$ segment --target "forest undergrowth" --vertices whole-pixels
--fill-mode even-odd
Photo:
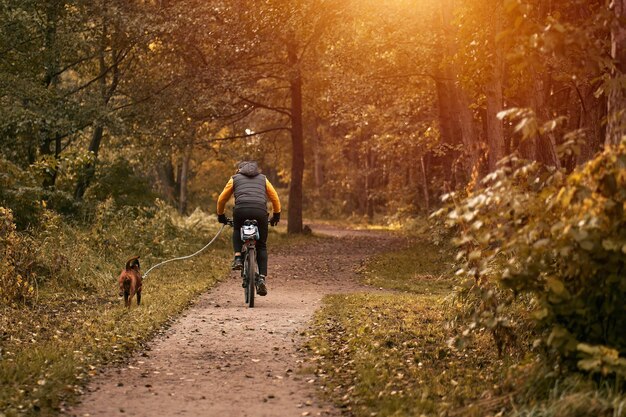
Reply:
[[[390,252],[368,260],[359,272],[365,284],[391,290],[384,294],[357,294],[328,296],[314,320],[307,345],[315,372],[322,382],[322,393],[350,415],[359,416],[605,416],[624,416],[625,397],[611,378],[603,379],[570,370],[556,371],[543,351],[532,348],[536,334],[530,323],[530,316],[525,303],[506,305],[507,312],[520,320],[516,342],[507,345],[500,355],[492,330],[484,325],[467,332],[465,328],[470,322],[469,306],[475,302],[463,286],[463,280],[455,274],[460,265],[450,234],[438,226],[428,227],[426,220],[417,220],[420,226],[405,228],[414,231],[407,236],[409,244],[405,249]]]
[[[189,261],[169,264],[150,273],[144,282],[142,304],[127,310],[118,294],[117,277],[129,257],[140,254],[143,272],[158,261],[195,252],[217,233],[218,226],[213,217],[200,211],[184,217],[180,216],[171,208],[158,202],[154,207],[116,207],[113,201],[109,200],[98,205],[95,218],[89,223],[75,224],[50,211],[43,211],[41,225],[28,232],[16,230],[12,222],[12,213],[4,208],[0,213],[0,245],[2,310],[0,316],[0,416],[33,415],[55,415],[82,392],[88,379],[113,363],[125,361],[131,353],[144,346],[144,342],[160,331],[199,294],[216,283],[224,274],[229,260],[228,239],[226,233],[208,251]]]

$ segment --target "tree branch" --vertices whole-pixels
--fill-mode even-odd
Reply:
[[[53,74],[51,76],[56,77],[62,74],[66,71],[73,67],[82,63],[88,61],[97,57],[97,54],[92,55],[87,57],[84,57],[63,67]],[[109,52],[112,50],[110,49],[106,50],[105,51],[105,52]]]
[[[155,92],[152,93],[136,101],[135,101],[118,106],[111,109],[111,112],[115,112],[122,109],[136,105],[140,104],[158,95],[170,87],[174,84],[175,84],[176,80],[172,80],[164,86]]]
[[[235,135],[222,138],[211,138],[203,142],[203,144],[209,144],[214,142],[229,141],[239,139],[243,139],[260,135],[271,132],[282,131],[282,130],[289,131],[291,130],[291,127],[279,127],[266,129],[258,132],[254,132],[249,134]]]
[[[114,62],[109,66],[96,77],[84,84],[65,94],[62,98],[66,98],[84,89],[89,87],[89,86],[107,76],[108,73],[115,67],[125,59],[128,54],[132,50],[131,46],[120,58],[120,59]]]
[[[239,98],[243,101],[255,107],[268,110],[277,112],[285,115],[291,118],[292,116],[291,112],[286,108],[282,107],[275,107],[263,104],[240,96]]]

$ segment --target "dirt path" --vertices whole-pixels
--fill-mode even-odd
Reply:
[[[132,358],[125,367],[108,370],[91,383],[79,406],[70,411],[70,415],[81,416],[307,416],[338,416],[340,412],[316,398],[316,383],[314,376],[303,373],[301,367],[304,355],[299,349],[303,341],[301,336],[325,294],[357,291],[365,288],[356,283],[354,270],[365,258],[399,243],[398,239],[381,233],[349,231],[320,226],[313,228],[315,232],[333,237],[286,252],[270,254],[269,296],[257,298],[254,309],[245,308],[240,280],[235,275],[206,294],[164,333],[149,344],[148,350]]]

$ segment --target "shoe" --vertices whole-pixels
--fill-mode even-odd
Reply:
[[[261,275],[258,280],[257,283],[257,294],[261,296],[266,296],[268,291],[265,282],[265,276]]]
[[[241,257],[235,257],[231,267],[233,271],[234,270],[242,270],[243,268],[243,262]]]

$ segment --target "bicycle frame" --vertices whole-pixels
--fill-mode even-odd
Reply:
[[[244,266],[241,273],[244,289],[245,301],[251,309],[254,307],[254,298],[256,290],[256,285],[258,277],[258,266],[256,254],[256,242],[259,238],[258,227],[256,221],[250,220],[246,220],[241,229],[241,237],[244,242],[242,250],[242,254],[244,258]]]

